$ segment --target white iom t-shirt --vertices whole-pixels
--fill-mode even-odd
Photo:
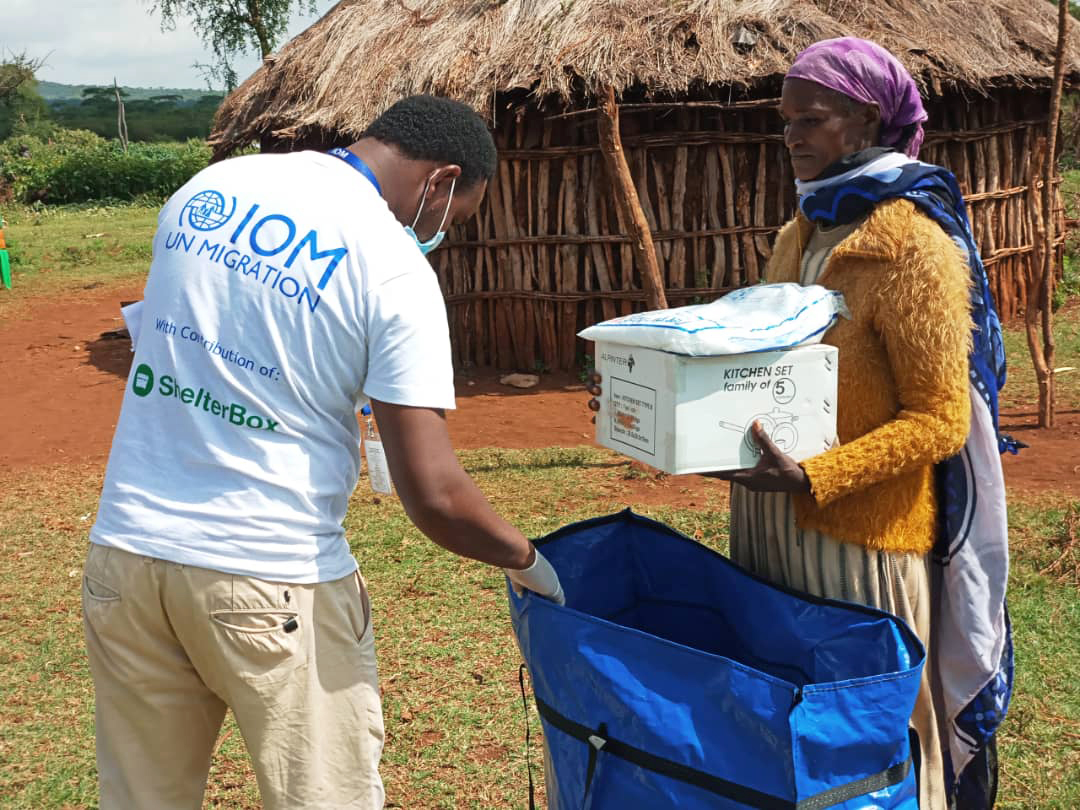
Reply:
[[[455,403],[446,310],[434,272],[369,180],[340,159],[318,152],[240,157],[210,166],[177,191],[160,213],[134,359],[111,452],[97,519],[90,541],[165,560],[276,581],[310,583],[338,579],[356,570],[341,524],[358,477],[360,434],[355,412],[368,397],[393,404],[450,409]]]

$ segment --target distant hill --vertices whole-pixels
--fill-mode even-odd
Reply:
[[[180,96],[180,103],[194,103],[207,96],[224,97],[224,92],[201,89],[148,88],[121,86],[121,90],[127,93],[126,101],[149,100],[158,96]],[[37,89],[43,98],[51,105],[82,101],[82,91],[87,87],[101,85],[74,85],[38,80]]]
[[[129,136],[132,141],[172,141],[208,137],[214,115],[224,96],[221,92],[198,89],[122,87],[125,94],[125,109]],[[116,136],[116,103],[111,93],[84,99],[83,89],[101,85],[72,85],[38,80],[36,88],[48,106],[48,118],[63,128],[89,130],[109,139]]]

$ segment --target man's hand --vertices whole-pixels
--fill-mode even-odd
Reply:
[[[761,456],[757,464],[751,469],[705,473],[706,477],[712,477],[737,483],[753,491],[767,492],[810,493],[811,489],[809,478],[801,466],[790,457],[783,453],[771,440],[758,421],[751,426],[751,434],[761,450]]]
[[[560,605],[565,605],[565,599],[562,587],[557,575],[550,563],[533,547],[534,560],[528,567],[522,570],[512,569],[504,569],[512,584],[513,589],[518,596],[522,595],[525,588]]]

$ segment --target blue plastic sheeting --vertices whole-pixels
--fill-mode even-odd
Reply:
[[[924,647],[901,620],[873,609],[809,597],[768,584],[686,536],[628,511],[568,526],[537,543],[560,575],[568,603],[563,608],[527,592],[522,598],[509,591],[511,616],[542,718],[549,767],[548,810],[635,810],[639,808],[825,808],[917,808],[917,795],[908,730],[924,659]]]

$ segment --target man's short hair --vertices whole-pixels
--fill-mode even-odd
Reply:
[[[426,95],[414,95],[396,102],[369,125],[362,135],[395,147],[410,159],[430,160],[445,164],[455,164],[461,167],[460,184],[468,188],[481,181],[490,180],[496,170],[497,160],[496,147],[484,121],[470,106],[445,98]]]

